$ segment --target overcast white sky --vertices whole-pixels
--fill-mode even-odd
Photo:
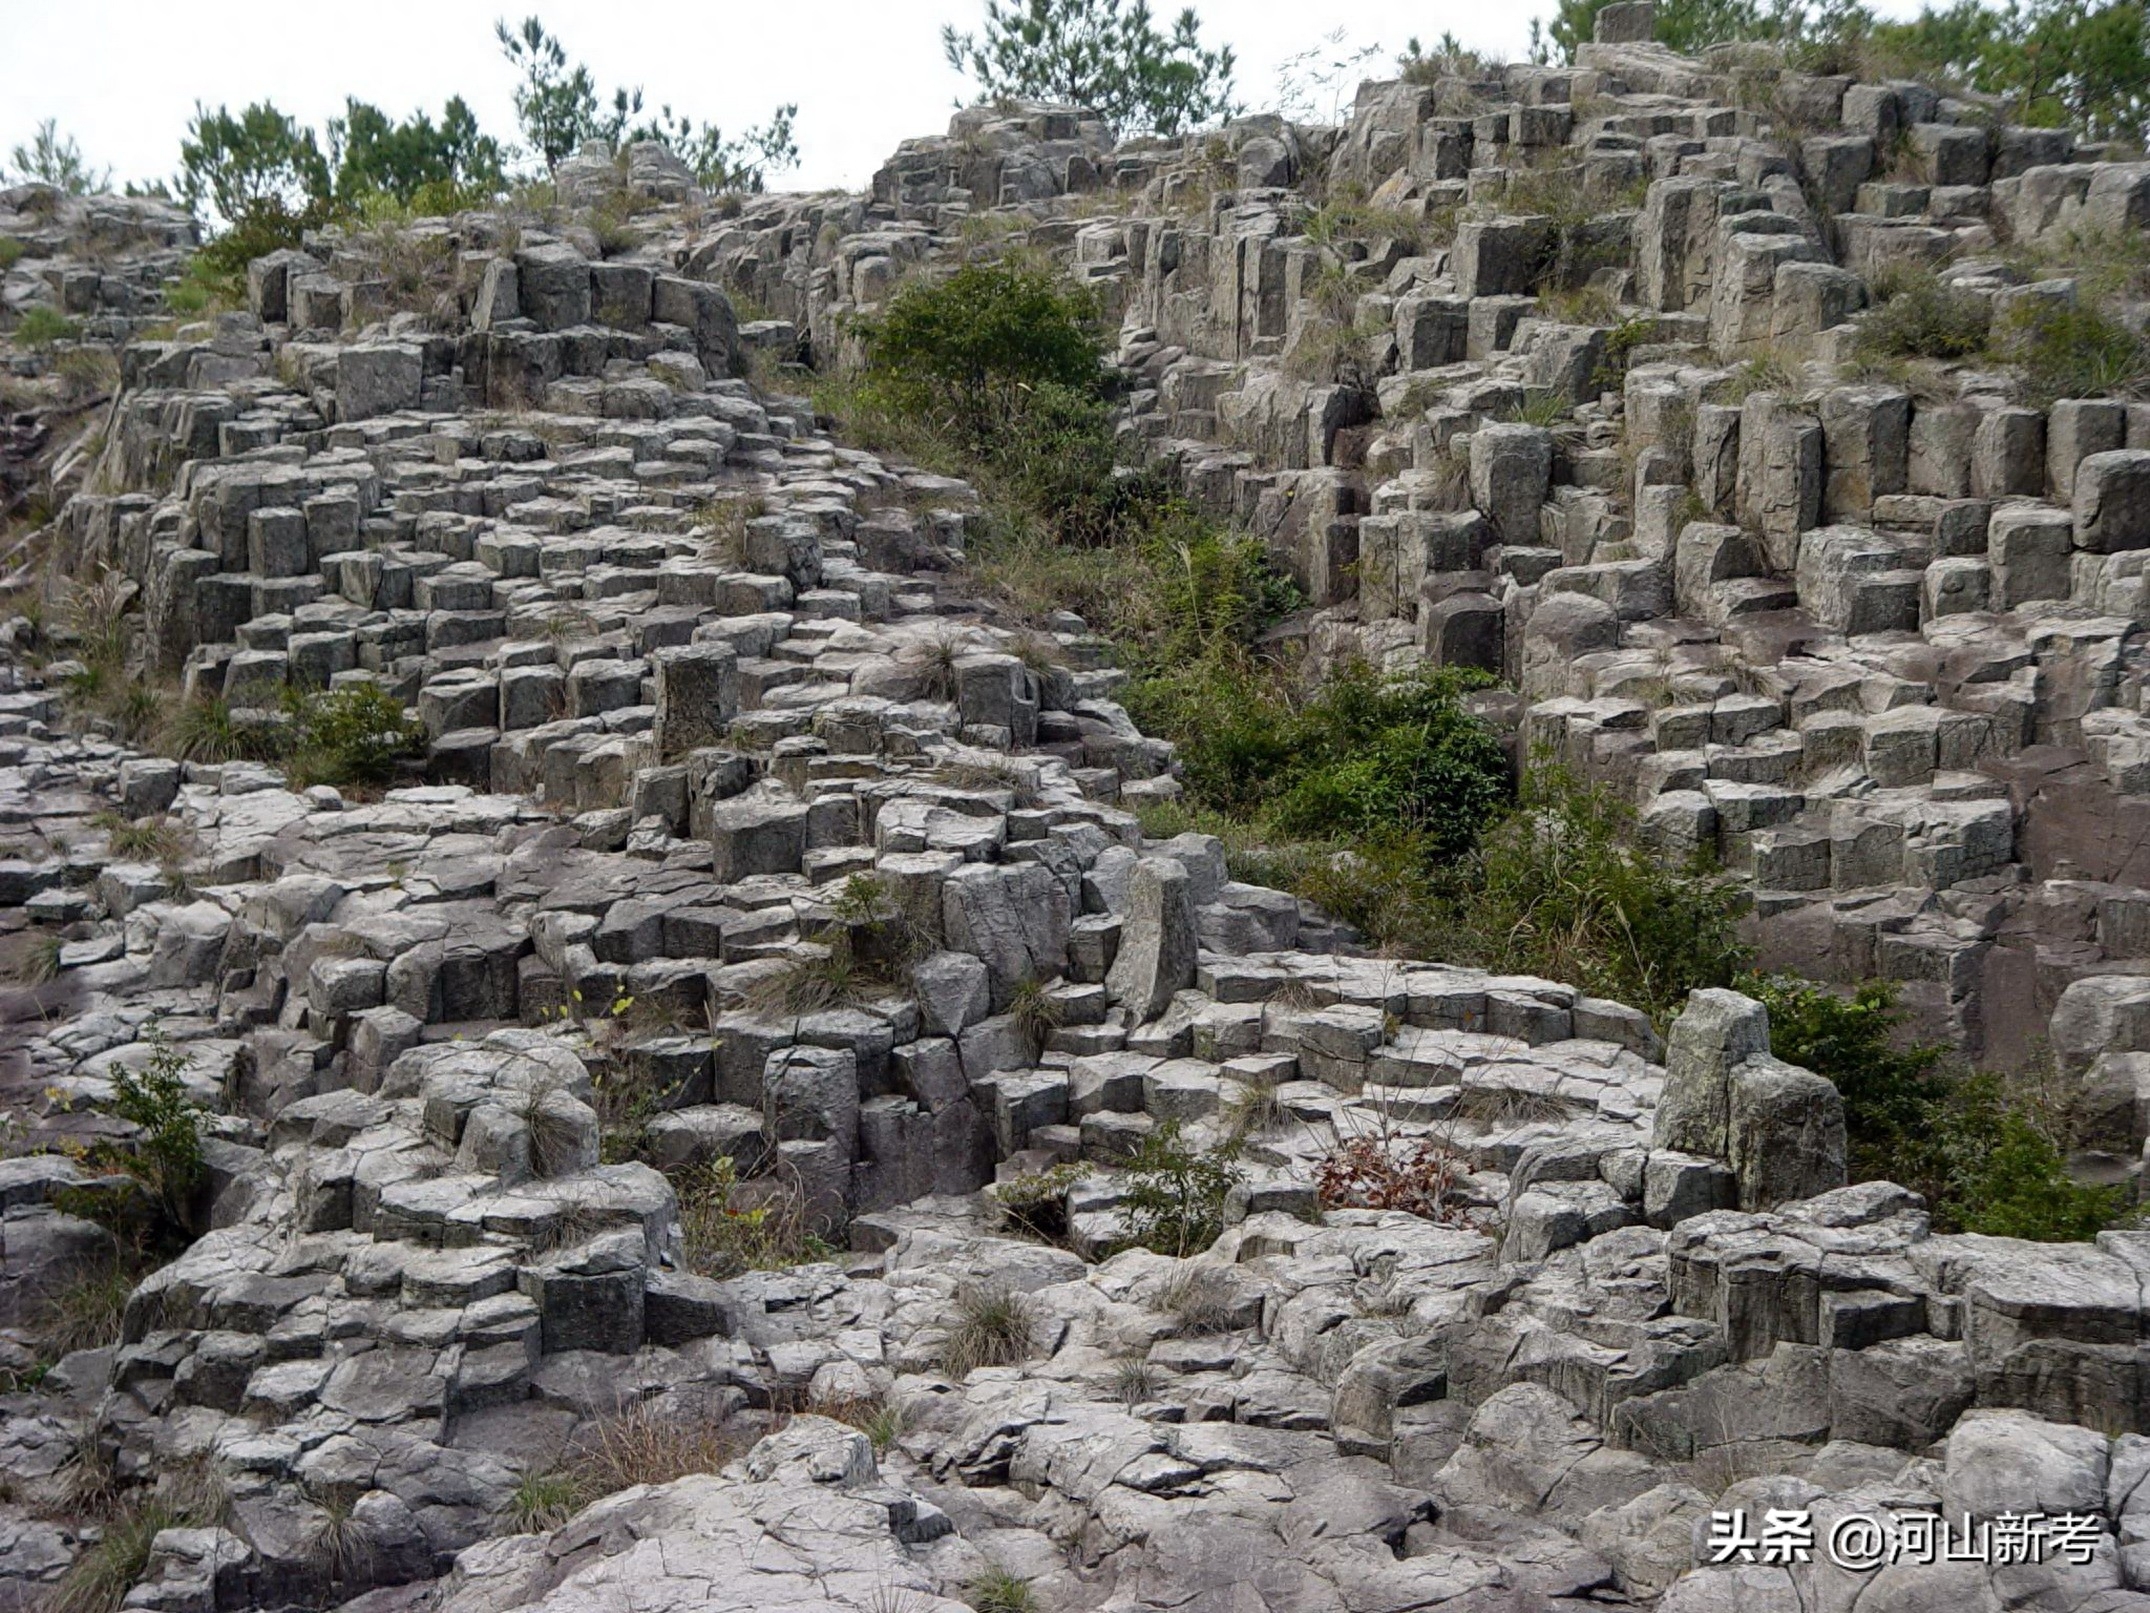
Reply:
[[[170,176],[194,102],[241,104],[264,97],[313,125],[340,111],[348,93],[398,116],[462,93],[490,133],[513,137],[512,76],[491,33],[495,16],[522,17],[533,0],[498,6],[457,0],[133,0],[0,0],[0,155],[28,137],[39,119],[55,116],[95,164],[114,168],[117,180]],[[902,138],[940,131],[965,82],[944,63],[938,36],[942,22],[974,27],[983,0],[543,0],[537,11],[608,90],[616,83],[641,84],[650,99],[730,129],[762,121],[775,104],[797,101],[801,169],[777,181],[784,188],[861,187]],[[1519,59],[1533,13],[1550,14],[1553,0],[1432,0],[1417,5],[1378,0],[1211,0],[1199,6],[1207,37],[1238,49],[1240,98],[1257,110],[1271,106],[1280,65],[1342,27],[1352,48],[1377,42],[1392,53],[1413,33],[1430,42],[1447,28],[1472,47]],[[1177,0],[1155,0],[1159,14],[1173,15]]]

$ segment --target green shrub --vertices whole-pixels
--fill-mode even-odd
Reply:
[[[0,273],[4,273],[27,255],[28,248],[20,239],[12,237],[0,237]]]
[[[1485,837],[1478,863],[1458,902],[1458,927],[1475,960],[1504,972],[1539,974],[1642,1009],[1661,1021],[1672,1015],[1695,987],[1729,985],[1744,969],[1749,955],[1736,930],[1746,899],[1738,883],[1703,864],[1670,869],[1636,842],[1633,810],[1614,795],[1553,767],[1533,770],[1525,779],[1520,810]]]
[[[1951,1068],[1939,1045],[1902,1045],[1902,1021],[1893,984],[1869,980],[1847,997],[1818,984],[1787,977],[1754,980],[1748,988],[1769,1010],[1773,1053],[1831,1079],[1844,1099],[1851,1180],[1893,1180],[1924,1195],[1937,1229],[2050,1241],[2085,1240],[2122,1213],[2121,1190],[2077,1184],[2067,1175],[2062,1121],[2020,1088],[1995,1075]]]
[[[1289,750],[1278,759],[1281,788],[1269,811],[1276,828],[1287,836],[1342,832],[1363,836],[1397,831],[1422,837],[1434,856],[1446,859],[1470,849],[1486,821],[1506,805],[1511,795],[1506,755],[1493,731],[1463,708],[1462,693],[1490,684],[1491,678],[1450,669],[1385,680],[1359,664],[1330,679],[1284,729]]]
[[[290,781],[295,789],[312,784],[380,784],[392,777],[398,760],[423,751],[424,730],[406,714],[403,703],[378,683],[363,680],[326,693],[293,694],[286,703],[293,720],[289,765]]]
[[[1067,1234],[1066,1193],[1085,1174],[1081,1166],[1063,1163],[1046,1170],[1020,1173],[1000,1180],[987,1189],[988,1196],[997,1203],[1007,1222],[1020,1230],[1051,1242]]]
[[[1984,351],[1989,335],[1990,310],[1985,300],[1974,293],[1945,284],[1929,272],[1877,281],[1876,304],[1858,323],[1856,346],[1860,358],[1872,359],[1917,357],[1945,360],[1970,358]]]
[[[31,348],[48,347],[58,342],[76,339],[80,332],[79,324],[46,305],[35,305],[24,311],[15,325],[13,337],[20,344]]]
[[[201,288],[199,292],[183,291],[177,301],[168,298],[176,313],[190,311],[182,305],[200,299],[204,307],[215,301],[236,306],[244,303],[246,269],[252,260],[278,250],[301,247],[306,231],[329,223],[330,213],[324,203],[289,204],[281,195],[264,195],[242,203],[236,213],[228,215],[225,229],[201,248],[189,265],[186,279]]]
[[[1102,386],[1102,346],[1096,300],[1045,266],[1020,263],[972,263],[938,282],[915,281],[896,292],[881,315],[860,325],[866,357],[862,381],[870,394],[897,413],[928,421],[975,444],[995,437],[1032,408],[1039,387],[1064,389],[1052,406],[1067,408],[1065,393],[1095,397]]]
[[[1158,680],[1135,693],[1135,708],[1181,744],[1189,791],[1202,804],[1242,818],[1257,818],[1284,839],[1419,836],[1429,856],[1444,861],[1466,852],[1511,798],[1507,759],[1496,735],[1463,707],[1462,696],[1493,681],[1480,674],[1446,668],[1390,678],[1356,662],[1336,672],[1313,697],[1293,703],[1249,666],[1205,668]]]
[[[1945,1220],[1969,1232],[2047,1242],[2086,1241],[2119,1217],[2125,1208],[2124,1189],[2081,1185],[2068,1177],[2065,1156],[2049,1130],[2024,1106],[2008,1102],[1996,1077],[1970,1077],[1958,1099],[1963,1112],[1955,1118],[1956,1166],[1942,1204]]]
[[[2023,368],[2026,397],[2042,408],[2061,398],[2133,398],[2150,394],[2150,340],[2095,306],[2035,303],[2019,306],[2003,324],[2003,351]]]
[[[184,1235],[196,1225],[195,1205],[206,1176],[201,1140],[202,1111],[189,1094],[184,1077],[193,1060],[170,1042],[154,1024],[147,1033],[150,1055],[139,1073],[122,1063],[113,1064],[111,1112],[139,1128],[127,1147],[115,1156],[116,1162],[139,1179],[157,1207],[162,1224],[159,1230],[169,1235]]]
[[[1896,1007],[1896,987],[1880,980],[1863,983],[1850,997],[1795,977],[1773,976],[1756,980],[1749,989],[1769,1010],[1772,1050],[1777,1056],[1830,1078],[1844,1099],[1851,1179],[1889,1178],[1939,1201],[1949,1172],[1947,1140],[1932,1122],[1949,1101],[1950,1078],[1941,1067],[1943,1048],[1929,1045],[1897,1046],[1903,1017]]]
[[[1178,1120],[1164,1120],[1149,1133],[1127,1165],[1125,1213],[1129,1230],[1123,1246],[1142,1247],[1180,1259],[1208,1249],[1223,1232],[1225,1200],[1231,1189],[1244,1175],[1234,1144],[1200,1151],[1183,1141]]]

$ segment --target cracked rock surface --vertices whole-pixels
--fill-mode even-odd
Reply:
[[[0,191],[5,307],[64,306],[117,368],[98,437],[38,471],[67,493],[45,533],[54,577],[124,579],[143,659],[182,694],[274,720],[289,688],[379,686],[423,731],[423,756],[379,790],[310,785],[262,762],[165,760],[78,720],[27,616],[0,627],[0,942],[21,969],[0,1034],[10,1149],[0,1164],[0,1608],[35,1606],[115,1524],[82,1501],[85,1474],[136,1497],[191,1473],[220,1504],[156,1531],[129,1608],[581,1613],[626,1608],[954,1611],[1009,1575],[1048,1613],[1490,1613],[1628,1603],[1680,1612],[2150,1609],[2150,1233],[2056,1246],[1933,1232],[1914,1194],[1846,1179],[1842,1103],[1826,1081],[1770,1057],[1764,1011],[1733,992],[1699,992],[1670,1029],[1561,983],[1385,957],[1292,896],[1233,880],[1215,838],[1145,839],[1135,808],[1176,794],[1172,753],[1114,699],[1126,676],[1079,617],[1023,633],[968,591],[973,489],[833,439],[805,400],[745,380],[754,354],[837,354],[843,321],[994,210],[1117,299],[1134,432],[1206,503],[1246,514],[1308,587],[1317,652],[1490,665],[1518,684],[1520,734],[1635,789],[1665,846],[1711,846],[1753,877],[1771,946],[1899,980],[1969,1047],[2023,1007],[2099,1094],[2120,1175],[2144,1147],[2136,1068],[2150,1039],[2135,879],[2141,555],[2150,551],[2136,407],[2022,410],[1991,387],[1939,405],[1866,385],[1725,399],[1727,369],[1766,338],[1822,357],[1890,257],[2132,205],[2144,174],[2042,131],[1991,131],[1912,87],[1821,83],[1848,133],[1791,148],[1707,63],[1606,42],[1568,73],[1516,67],[1468,90],[1372,84],[1336,130],[1244,119],[1213,150],[1130,142],[1062,108],[965,111],[949,139],[907,142],[864,197],[762,198],[712,225],[663,151],[576,162],[571,185],[641,193],[635,250],[479,213],[416,223],[443,276],[408,307],[368,240],[327,234],[251,266],[248,312],[157,330],[191,227],[153,204]],[[1591,390],[1605,332],[1526,311],[1542,219],[1474,216],[1439,254],[1353,259],[1393,349],[1372,392],[1291,377],[1305,183],[1325,172],[1425,212],[1490,189],[1508,159],[1547,147],[1643,201],[1605,216],[1620,297],[1652,318],[1617,394]],[[92,1145],[136,1143],[114,1077],[167,1063],[205,1113],[199,1237],[134,1283],[114,1342],[33,1361],[40,1305],[117,1248],[97,1213],[141,1191]],[[2087,1518],[2084,1562],[1708,1565],[1712,1512]],[[1126,1158],[1167,1122],[1198,1147],[1252,1124],[1221,1239],[1189,1260],[1127,1249]],[[771,1271],[703,1258],[696,1184],[781,1182],[846,1245]],[[1443,1214],[1322,1206],[1312,1183],[1338,1136],[1456,1150]],[[627,1429],[705,1437],[687,1476],[547,1509],[531,1496]],[[1864,177],[1885,106],[1950,178],[1919,186]],[[968,1365],[960,1333],[982,1295],[1008,1319],[1001,1364]],[[1048,1179],[1049,1242],[986,1189]],[[799,990],[901,934],[910,967]],[[1564,387],[1573,430],[1493,418]]]

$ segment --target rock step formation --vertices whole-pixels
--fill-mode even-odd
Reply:
[[[1771,944],[1906,981],[1973,1042],[2013,957],[2123,1157],[2140,1154],[2141,981],[2092,968],[2128,955],[2132,891],[2055,876],[2058,780],[2131,794],[2133,413],[1928,402],[1882,388],[1739,388],[1728,367],[1767,340],[1822,359],[1890,255],[1970,245],[1995,206],[2109,207],[2127,172],[2047,131],[1988,131],[1923,91],[1785,78],[1777,92],[1848,131],[1786,149],[1707,65],[1607,42],[1573,70],[1369,88],[1342,131],[1254,118],[1193,146],[1114,145],[1096,122],[1052,108],[960,113],[951,141],[908,142],[864,198],[764,198],[711,225],[661,149],[563,166],[568,200],[639,192],[635,250],[479,212],[413,226],[404,247],[331,231],[251,266],[248,307],[150,340],[125,292],[101,290],[85,344],[131,336],[90,484],[52,522],[53,576],[135,586],[144,659],[236,722],[279,722],[294,691],[378,685],[424,729],[423,771],[368,799],[245,760],[175,763],[66,724],[66,665],[37,666],[13,623],[0,702],[0,881],[11,938],[51,964],[13,995],[0,1082],[31,1144],[127,1138],[115,1077],[172,1063],[207,1112],[205,1234],[133,1289],[116,1345],[73,1352],[1,1402],[0,1600],[39,1597],[96,1534],[48,1505],[72,1465],[129,1488],[200,1472],[226,1497],[209,1520],[156,1533],[134,1609],[838,1608],[950,1613],[997,1569],[1051,1610],[1468,1608],[2146,1607],[2147,1233],[2054,1247],[1933,1231],[1915,1195],[1845,1178],[1843,1107],[1827,1081],[1774,1059],[1758,1004],[1700,992],[1670,1029],[1557,982],[1355,955],[1350,936],[1285,894],[1233,881],[1214,838],[1145,839],[1134,808],[1175,794],[1172,751],[1129,721],[1105,647],[1077,617],[1018,634],[962,593],[973,490],[831,440],[805,404],[744,381],[751,354],[841,356],[845,321],[998,208],[1116,300],[1137,392],[1130,428],[1196,495],[1264,530],[1315,601],[1315,649],[1501,667],[1523,688],[1522,736],[1636,788],[1660,844],[1715,847],[1755,877]],[[1531,296],[1557,219],[1474,209],[1446,252],[1354,256],[1361,308],[1397,349],[1375,387],[1296,379],[1313,252],[1294,185],[1319,172],[1418,213],[1494,200],[1522,165],[1548,160],[1642,199],[1587,226],[1606,285],[1652,318],[1612,401],[1595,382],[1608,327],[1550,322]],[[1709,1565],[1711,1513],[2080,1514],[2084,1562]],[[90,1211],[139,1190],[62,1151],[0,1161],[0,1323],[17,1325],[113,1240]],[[1244,1166],[1216,1245],[1190,1260],[1119,1246],[1138,1213],[1121,1166],[1165,1125],[1198,1150],[1238,1137]],[[703,1475],[620,1490],[561,1524],[523,1503],[604,1440],[655,1427],[706,1436]],[[711,1259],[703,1185],[725,1173],[847,1238],[849,1250],[776,1271]],[[1,192],[0,233],[38,243],[4,283],[11,309],[68,296],[106,206]],[[1433,1214],[1323,1203],[1314,1182],[1353,1141],[1439,1169]],[[1875,179],[1874,153],[1902,125],[1932,184]],[[964,1328],[982,1303],[1007,1323],[1002,1365],[967,1361]],[[1497,418],[1562,387],[1580,431]],[[1029,1191],[1067,1226],[1046,1243],[1006,1208]],[[153,228],[135,285],[177,266]]]

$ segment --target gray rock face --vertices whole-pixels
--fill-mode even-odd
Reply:
[[[1304,591],[1304,667],[1476,665],[1520,689],[1469,697],[1520,754],[1546,752],[1635,801],[1642,844],[1715,858],[1754,886],[1765,965],[1898,981],[1918,1031],[1981,1050],[2045,1023],[2102,1174],[2133,1179],[2150,1120],[2131,960],[2150,953],[2134,805],[2150,788],[2134,414],[2109,399],[2024,407],[2003,369],[1916,390],[1842,382],[1872,280],[1898,263],[1937,262],[1998,308],[2063,292],[1984,275],[1998,227],[2020,252],[2150,217],[2144,175],[2054,131],[1999,128],[1916,85],[1784,72],[1772,90],[1797,142],[1715,95],[1723,73],[1652,47],[1646,6],[1607,8],[1575,67],[1369,85],[1334,136],[1256,116],[1189,144],[1127,143],[1068,108],[986,105],[898,153],[862,199],[753,197],[710,229],[686,166],[652,145],[562,163],[563,197],[623,208],[634,248],[478,215],[409,226],[459,267],[456,295],[417,319],[365,238],[254,265],[247,313],[156,333],[193,226],[152,201],[0,189],[10,309],[50,305],[119,356],[93,492],[58,455],[53,571],[138,589],[142,655],[188,694],[273,715],[294,688],[378,683],[425,737],[378,789],[295,788],[275,766],[149,759],[76,717],[22,624],[0,631],[1,929],[38,946],[0,1080],[28,1145],[132,1144],[113,1080],[176,1047],[206,1122],[197,1239],[135,1288],[114,1337],[48,1365],[3,1339],[0,1604],[44,1596],[88,1539],[41,1516],[86,1438],[129,1492],[203,1462],[233,1498],[213,1520],[160,1533],[130,1605],[502,1609],[651,1605],[953,1610],[997,1566],[1050,1609],[1968,1606],[2114,1611],[2144,1600],[2143,1233],[2056,1247],[1941,1233],[1901,1187],[1844,1181],[1843,1107],[1826,1081],[1776,1060],[1757,1004],[1701,992],[1661,1046],[1644,1015],[1558,983],[1383,956],[1293,895],[1233,880],[1217,839],[1144,840],[1138,815],[1188,786],[1120,705],[1109,647],[1066,611],[1021,634],[963,592],[976,492],[832,440],[827,420],[740,381],[748,354],[839,353],[852,317],[1005,222],[1123,314],[1124,442],[1193,505],[1250,533]],[[1708,1512],[1809,1506],[1820,1519],[1880,1506],[2083,1513],[2097,1542],[2085,1565],[1706,1564]],[[31,1153],[0,1168],[0,1321],[34,1335],[50,1290],[114,1247],[86,1212],[141,1203],[133,1178]],[[1121,1167],[1164,1124],[1235,1172],[1215,1246],[1184,1260],[1125,1245],[1146,1214]],[[620,1492],[509,1535],[545,1475],[677,1440],[703,1475]],[[1338,1143],[1418,1179],[1417,1214],[1323,1171]],[[1297,231],[1314,172],[1374,201],[1315,249]],[[1345,263],[1361,347],[1333,368],[1319,272]],[[11,384],[56,396],[52,358],[10,351]],[[1386,232],[1457,208],[1452,251]],[[1523,210],[1573,173],[1582,213]],[[740,327],[729,287],[780,314]]]
[[[1183,864],[1175,859],[1148,856],[1136,864],[1130,886],[1128,910],[1116,957],[1106,980],[1106,991],[1139,1022],[1156,1018],[1170,1004],[1175,993],[1193,984],[1198,942],[1192,880]]]
[[[1724,1160],[1735,1176],[1740,1207],[1756,1210],[1826,1192],[1845,1181],[1846,1145],[1841,1097],[1827,1080],[1768,1055],[1768,1019],[1761,1005],[1736,993],[1713,989],[1694,992],[1668,1036],[1665,1091],[1656,1114],[1654,1145],[1659,1148]],[[1676,1188],[1666,1182],[1664,1204],[1699,1189]]]
[[[1042,983],[1056,977],[1065,967],[1071,906],[1065,886],[1037,863],[1006,867],[968,863],[951,874],[942,886],[942,926],[949,946],[980,958],[987,970],[991,1006],[995,1012],[1005,1011],[1024,982]]]

